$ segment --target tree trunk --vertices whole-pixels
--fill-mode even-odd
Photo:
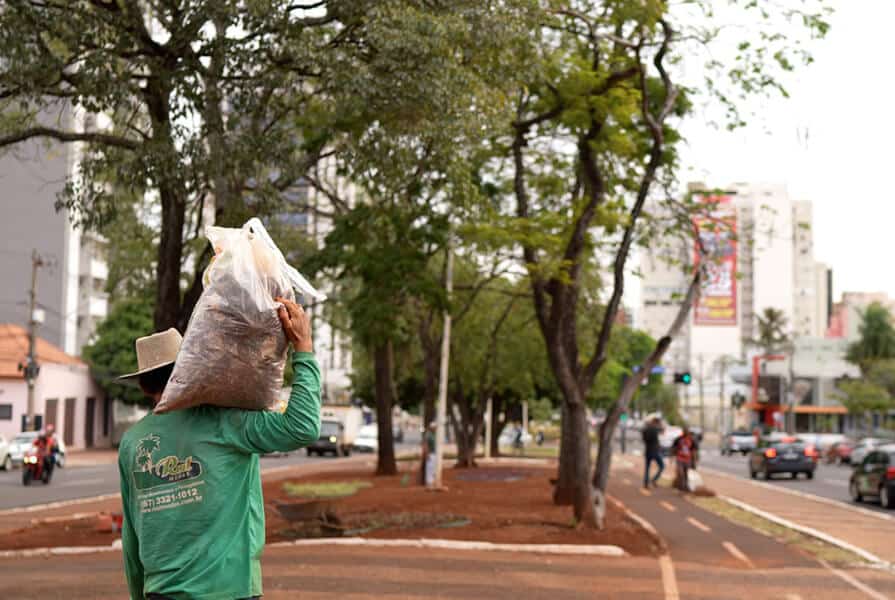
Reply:
[[[575,519],[580,527],[589,528],[601,528],[602,524],[597,519],[591,485],[589,481],[590,469],[590,454],[591,446],[588,433],[589,429],[586,407],[582,401],[568,406],[569,428],[574,431],[573,440],[574,444],[573,449],[574,458],[573,471],[574,485],[572,489],[573,507]]]
[[[476,407],[472,407],[468,396],[461,395],[455,395],[454,403],[459,410],[460,418],[458,422],[452,410],[451,415],[457,440],[458,455],[455,467],[460,468],[474,468],[478,466],[475,460],[478,441],[481,434],[484,420],[483,407],[481,396],[479,400],[480,404]]]
[[[660,361],[671,344],[672,339],[680,332],[688,317],[691,308],[698,298],[701,279],[701,271],[697,270],[692,279],[685,297],[667,334],[659,340],[653,350],[644,362],[638,374],[627,379],[618,398],[611,408],[599,432],[599,448],[592,481],[593,485],[599,492],[598,497],[604,497],[607,486],[611,464],[612,446],[612,438],[621,415],[626,410],[642,381]]]
[[[575,479],[576,467],[575,436],[567,404],[564,398],[561,404],[561,417],[560,450],[557,480],[554,490],[553,500],[556,505],[572,505],[574,501],[574,491],[576,484]]]
[[[490,455],[495,458],[500,456],[499,442],[499,438],[506,424],[506,416],[502,421],[499,417],[504,405],[504,398],[499,394],[494,394],[492,401],[492,412],[490,416],[492,425],[490,444]]]
[[[391,414],[394,400],[393,395],[393,374],[394,368],[393,359],[392,344],[390,340],[375,346],[373,351],[374,361],[375,393],[377,416],[378,438],[378,459],[376,471],[376,475],[393,475],[397,473],[397,467],[395,457],[392,427],[392,418]]]
[[[185,220],[185,203],[172,185],[162,184],[159,189],[162,207],[161,228],[158,250],[156,303],[154,314],[154,323],[156,331],[161,331],[178,326],[181,307],[180,277],[183,248],[183,232]]]

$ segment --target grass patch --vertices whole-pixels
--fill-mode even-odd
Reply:
[[[816,538],[801,533],[758,516],[734,506],[719,498],[698,497],[688,496],[689,501],[728,520],[773,538],[783,543],[797,547],[815,557],[837,565],[850,565],[866,562],[862,557]]]
[[[300,497],[314,499],[327,499],[347,497],[356,494],[359,490],[371,487],[371,483],[363,481],[346,481],[344,482],[306,483],[300,483],[288,482],[284,483],[283,488],[287,495],[294,497]]]

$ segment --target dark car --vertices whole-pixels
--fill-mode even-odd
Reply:
[[[895,445],[890,444],[878,448],[868,454],[861,463],[854,465],[849,485],[850,495],[855,502],[860,502],[869,496],[877,497],[883,507],[891,509],[895,507]]]
[[[336,421],[322,420],[318,440],[307,446],[306,451],[308,456],[316,454],[320,455],[331,454],[335,456],[339,456],[344,454],[341,442],[343,435],[343,425]]]
[[[762,438],[755,449],[751,451],[749,459],[749,469],[750,475],[754,480],[760,473],[764,480],[770,479],[772,475],[782,473],[790,474],[792,478],[796,478],[799,473],[804,473],[808,479],[812,479],[816,468],[818,453],[814,447],[803,442],[796,437],[776,437]]]

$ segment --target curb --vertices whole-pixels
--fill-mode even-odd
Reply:
[[[817,539],[859,556],[876,567],[892,570],[894,565],[869,552],[838,538],[812,528],[803,526],[730,497],[718,495],[718,497],[733,506],[779,525]]]
[[[804,492],[749,479],[745,479],[725,472],[716,470],[709,467],[700,467],[700,471],[716,476],[777,491],[801,498],[810,500],[848,510],[886,521],[895,521],[895,517],[887,514],[848,504],[848,503]]]
[[[582,555],[612,557],[625,557],[629,555],[621,547],[610,545],[535,544],[506,544],[481,541],[466,541],[422,538],[418,539],[381,539],[353,537],[349,538],[334,538],[299,540],[269,544],[267,548],[305,546],[331,546],[400,547],[473,551],[485,551],[569,555]]]
[[[115,499],[120,499],[120,492],[114,494],[110,494],[59,501],[42,504],[0,510],[0,516],[5,516],[53,509]]]
[[[45,557],[61,555],[90,554],[121,551],[121,540],[117,539],[110,546],[90,546],[68,547],[49,547],[14,550],[0,551],[0,559],[9,558]]]
[[[618,509],[622,511],[629,518],[645,530],[652,537],[654,541],[659,547],[662,554],[669,554],[667,543],[663,537],[658,532],[652,524],[642,517],[628,508],[626,505],[616,498],[606,493],[606,500],[614,505]]]
[[[267,544],[265,548],[325,546],[400,547],[473,551],[484,551],[566,555],[581,555],[619,558],[629,556],[621,547],[610,545],[517,544],[503,544],[479,541],[464,541],[437,539],[373,539],[352,537],[354,538],[334,538],[299,540]],[[121,539],[108,546],[38,548],[17,550],[0,551],[0,559],[12,558],[46,557],[59,555],[90,554],[121,551]]]

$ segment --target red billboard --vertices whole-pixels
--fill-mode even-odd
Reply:
[[[705,275],[700,296],[694,310],[694,324],[704,326],[737,326],[737,276],[736,209],[729,195],[703,195],[695,197],[703,206],[698,216],[693,219],[697,237],[694,264],[698,266],[703,256],[706,263]]]

